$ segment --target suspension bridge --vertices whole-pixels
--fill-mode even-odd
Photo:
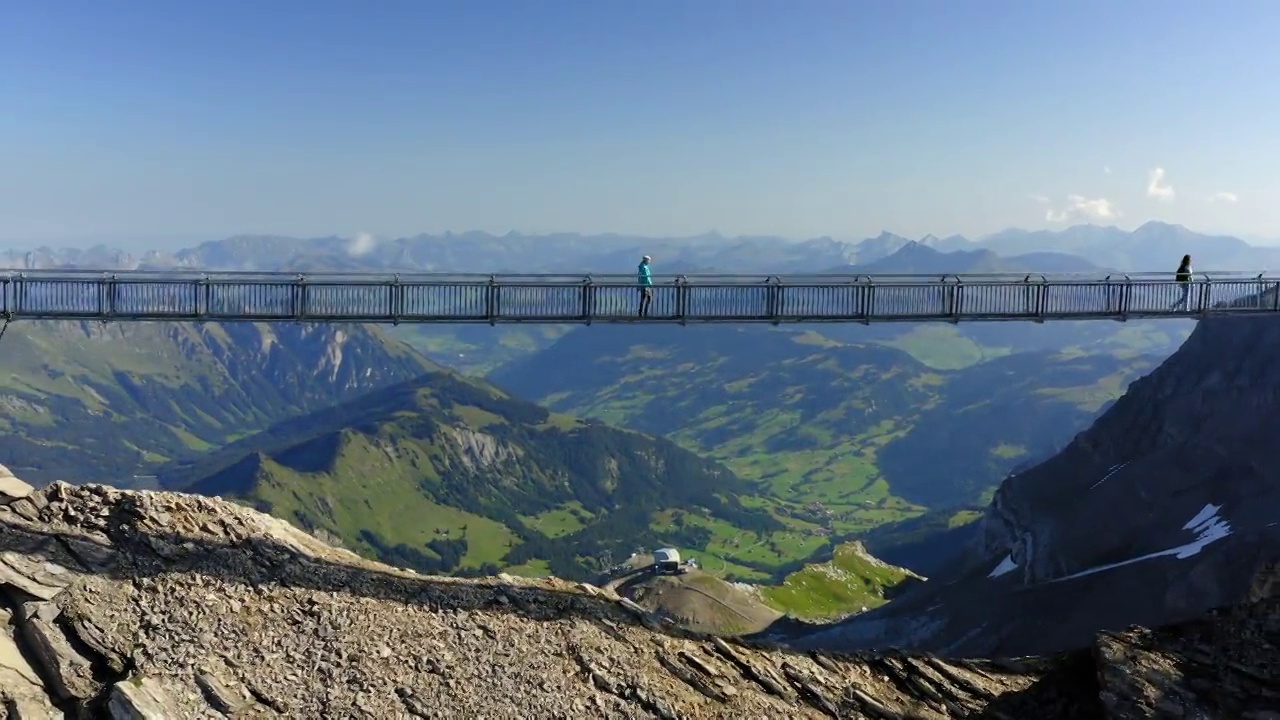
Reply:
[[[632,275],[507,275],[170,271],[29,270],[0,273],[0,316],[7,320],[275,322],[553,324],[578,323],[790,323],[968,322],[1178,318],[1280,312],[1280,276],[1227,272],[1195,275],[1189,283],[1176,282],[1168,272],[1102,275],[791,275],[769,276],[725,275],[656,276],[647,294]]]

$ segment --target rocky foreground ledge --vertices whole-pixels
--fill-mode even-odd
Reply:
[[[798,654],[697,635],[664,624],[607,592],[554,579],[454,580],[397,570],[331,547],[281,521],[230,503],[196,496],[58,484],[36,491],[0,472],[0,697],[6,717],[224,718],[603,717],[718,718],[1113,718],[1202,717],[1264,720],[1280,718],[1280,680],[1274,659],[1280,648],[1280,608],[1272,579],[1259,581],[1256,601],[1180,627],[1102,635],[1094,648],[1056,657],[1002,662],[951,660],[922,655]]]

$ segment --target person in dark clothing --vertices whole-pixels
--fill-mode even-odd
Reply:
[[[649,308],[652,301],[652,279],[649,264],[651,259],[649,255],[645,255],[637,268],[637,280],[639,284],[640,296],[639,316],[643,317],[648,315]]]
[[[1186,310],[1191,288],[1192,274],[1191,259],[1190,255],[1184,255],[1180,264],[1175,274],[1175,279],[1181,286],[1181,296],[1177,301],[1170,306],[1170,310],[1181,309]]]

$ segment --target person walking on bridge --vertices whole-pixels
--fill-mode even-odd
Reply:
[[[647,316],[652,299],[652,280],[650,268],[651,256],[645,255],[638,266],[637,271],[637,280],[639,284],[640,294],[639,316],[643,317]]]
[[[1181,309],[1186,310],[1190,294],[1192,277],[1191,255],[1184,255],[1178,269],[1175,274],[1175,280],[1181,284],[1181,296],[1177,301],[1170,306],[1170,310]]]

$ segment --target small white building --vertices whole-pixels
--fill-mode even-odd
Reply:
[[[673,548],[662,548],[654,551],[654,568],[657,573],[678,573],[680,570],[680,559],[679,552]]]

